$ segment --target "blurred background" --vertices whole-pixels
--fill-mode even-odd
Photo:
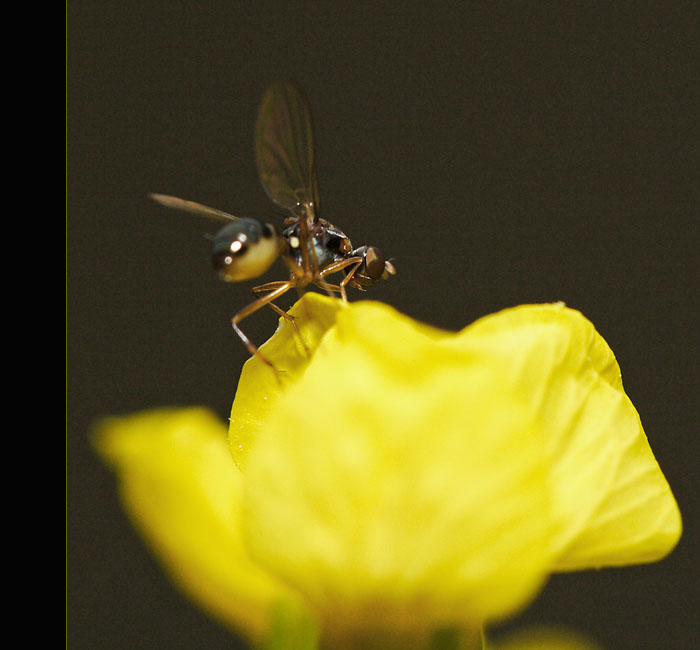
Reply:
[[[74,650],[101,648],[233,648],[231,636],[175,590],[128,523],[117,500],[114,477],[96,460],[87,439],[96,418],[164,405],[207,405],[226,419],[247,353],[230,328],[229,318],[250,300],[250,284],[223,285],[210,270],[208,239],[217,225],[160,207],[146,198],[149,192],[171,193],[237,214],[280,219],[258,182],[252,147],[254,120],[263,89],[275,77],[294,77],[305,89],[314,112],[322,212],[357,244],[375,244],[394,260],[399,275],[364,294],[434,326],[456,330],[483,315],[515,304],[562,300],[590,318],[617,354],[628,393],[640,414],[653,450],[679,502],[686,528],[679,546],[665,561],[647,566],[554,576],[536,601],[508,627],[541,622],[563,624],[589,634],[610,650],[684,649],[698,646],[700,599],[698,584],[700,391],[698,306],[700,267],[698,8],[696,3],[381,3],[365,8],[353,2],[95,1],[68,2],[68,442],[68,644]],[[276,315],[267,309],[245,322],[245,331],[260,344],[276,329]],[[281,262],[263,280],[283,278]]]

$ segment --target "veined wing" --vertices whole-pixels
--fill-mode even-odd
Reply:
[[[309,106],[301,91],[292,81],[272,83],[264,95],[258,113],[255,136],[255,153],[260,180],[271,201],[299,216],[301,205],[311,219],[318,211],[318,188],[316,176],[313,127]]]
[[[227,221],[236,221],[238,218],[223,211],[200,204],[195,202],[182,199],[172,196],[154,193],[149,196],[162,205],[166,207],[188,212],[201,216]]]

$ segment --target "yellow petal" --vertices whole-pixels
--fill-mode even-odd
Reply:
[[[505,368],[490,359],[482,362],[446,343],[454,336],[412,322],[384,305],[366,302],[334,310],[335,322],[318,341],[311,363],[277,396],[253,438],[249,439],[245,465],[245,524],[248,544],[256,560],[303,593],[329,627],[335,631],[380,626],[423,629],[454,622],[477,628],[484,619],[498,618],[522,606],[536,591],[549,569],[549,543],[554,524],[549,515],[549,459],[537,437],[531,435],[533,410],[502,379]],[[231,422],[232,439],[240,424]]]
[[[267,416],[286,386],[295,382],[304,372],[327,330],[335,323],[337,312],[345,307],[341,301],[309,292],[287,312],[294,318],[294,325],[281,318],[276,332],[259,350],[267,359],[274,360],[277,375],[257,357],[252,357],[244,364],[230,417],[229,440],[233,457],[237,464],[243,466],[249,445],[256,437]]]
[[[106,419],[99,428],[96,443],[99,452],[114,468],[118,476],[122,501],[135,526],[139,529],[177,584],[220,620],[251,639],[259,638],[268,632],[273,608],[290,599],[288,591],[252,563],[242,543],[239,521],[242,478],[231,458],[226,442],[226,426],[204,408],[156,410],[126,417]]]
[[[482,319],[462,332],[460,339],[465,348],[504,361],[510,360],[510,372],[504,379],[520,387],[523,398],[538,408],[539,430],[548,434],[543,441],[551,457],[553,506],[563,526],[552,542],[554,569],[567,570],[653,561],[662,557],[674,547],[681,533],[680,515],[675,500],[650,448],[637,412],[623,389],[620,370],[613,353],[591,323],[578,312],[557,304],[519,307]]]

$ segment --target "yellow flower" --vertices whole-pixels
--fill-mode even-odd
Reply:
[[[671,551],[681,532],[680,516],[675,501],[649,447],[636,411],[624,393],[615,356],[584,316],[559,304],[517,307],[482,319],[454,335],[419,324],[376,302],[350,304],[309,293],[292,308],[296,327],[284,322],[260,351],[275,364],[277,375],[255,357],[245,365],[230,418],[229,440],[236,466],[222,456],[222,437],[213,424],[188,424],[189,435],[178,433],[192,412],[149,415],[104,425],[100,446],[120,472],[126,504],[181,583],[220,616],[257,641],[269,633],[274,611],[301,612],[304,606],[319,624],[327,647],[346,647],[368,638],[411,639],[418,648],[437,628],[476,630],[525,606],[551,572],[653,561]],[[205,429],[212,449],[212,458],[197,451]]]

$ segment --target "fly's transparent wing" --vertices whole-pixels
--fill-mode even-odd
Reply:
[[[166,207],[188,212],[197,215],[224,221],[235,221],[239,218],[225,212],[194,202],[167,195],[154,193],[149,196],[162,205]]]
[[[264,94],[258,114],[255,135],[255,152],[258,171],[263,187],[272,201],[295,214],[305,211],[307,217],[313,218],[318,211],[318,187],[316,178],[313,127],[309,106],[300,89],[292,81],[274,82]]]

